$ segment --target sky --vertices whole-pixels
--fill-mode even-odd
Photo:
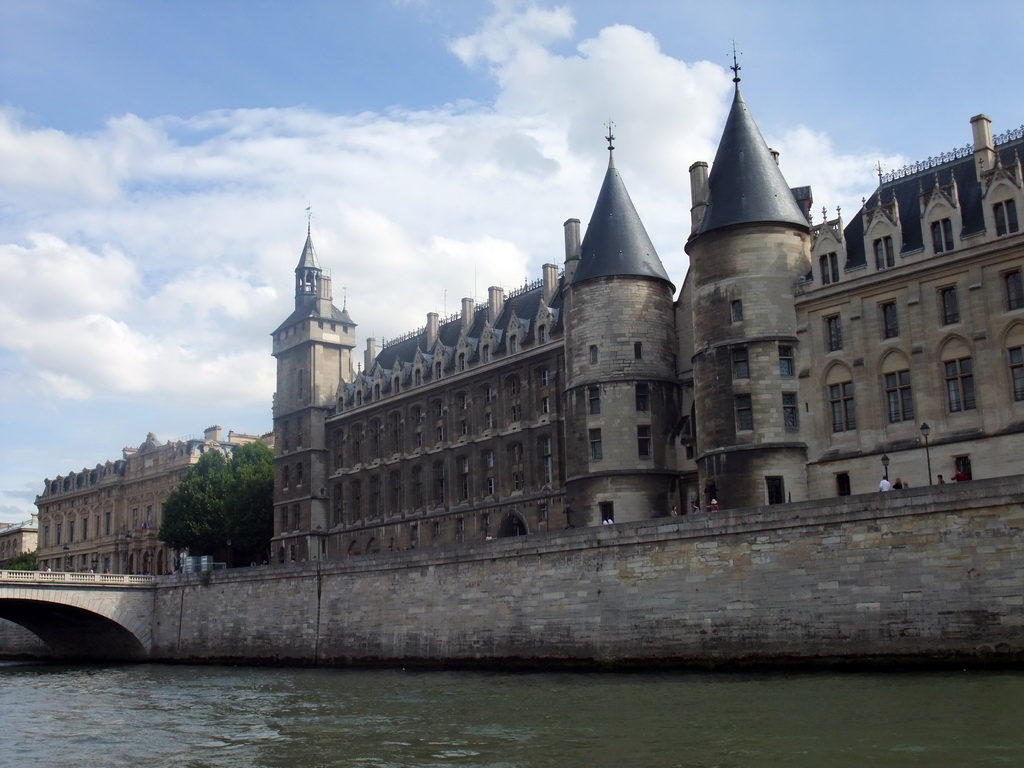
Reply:
[[[997,134],[1024,125],[1024,108],[1009,61],[1018,58],[1024,3],[994,0],[981,15],[944,0],[834,2],[725,0],[562,0],[5,0],[0,5],[0,522],[27,520],[46,479],[118,458],[153,432],[162,441],[200,437],[207,426],[256,434],[270,431],[274,370],[270,334],[294,307],[293,279],[308,225],[322,266],[332,275],[335,299],[358,325],[359,358],[369,336],[381,342],[423,326],[428,312],[452,315],[466,296],[485,302],[489,285],[515,289],[564,259],[562,223],[572,217],[588,222],[607,164],[606,123],[612,120],[617,168],[677,290],[685,277],[689,210],[688,167],[697,160],[711,163],[733,94],[732,54],[736,47],[744,98],[791,186],[812,186],[818,223],[822,207],[849,220],[877,185],[876,165],[887,171],[971,143],[970,117],[987,113]]]

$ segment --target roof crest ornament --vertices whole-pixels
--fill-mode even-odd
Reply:
[[[307,236],[311,235],[311,220],[313,215],[312,212],[311,204],[306,207],[305,211],[307,216]]]
[[[738,62],[738,54],[736,48],[736,42],[734,38],[732,41],[732,52],[733,64],[730,68],[734,75],[733,80],[738,90],[738,85],[741,80],[739,76],[739,72],[741,68]]]

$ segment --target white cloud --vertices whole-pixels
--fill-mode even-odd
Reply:
[[[451,49],[466,65],[487,69],[499,88],[492,104],[457,103],[426,109],[335,116],[301,108],[223,110],[146,120],[130,115],[113,118],[95,134],[76,135],[26,126],[17,111],[0,108],[0,275],[0,346],[5,424],[39,409],[76,424],[92,403],[138,425],[139,436],[181,412],[196,421],[169,438],[242,412],[262,421],[231,426],[253,432],[269,428],[274,371],[269,334],[292,310],[293,271],[305,236],[304,208],[313,204],[313,239],[322,265],[332,274],[336,305],[344,301],[363,338],[389,338],[423,325],[427,311],[455,313],[464,295],[484,300],[491,284],[513,288],[539,276],[542,263],[563,261],[562,222],[571,217],[588,220],[607,163],[602,135],[609,117],[616,125],[617,165],[672,279],[680,286],[687,266],[682,250],[689,228],[688,165],[697,160],[712,160],[731,95],[728,71],[714,63],[683,61],[664,54],[655,36],[628,26],[612,26],[570,48],[575,22],[569,11],[502,2],[477,33],[450,42]],[[854,197],[873,187],[862,157],[839,155],[824,135],[798,125],[778,140],[790,184],[813,184],[818,199],[852,216]],[[82,456],[87,463],[110,457]]]

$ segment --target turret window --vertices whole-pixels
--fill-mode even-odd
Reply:
[[[799,426],[798,416],[797,395],[794,393],[782,393],[783,417],[785,429],[797,429]]]
[[[637,412],[648,412],[650,409],[650,391],[648,383],[639,383],[635,385],[635,408]]]
[[[739,431],[749,431],[753,430],[752,400],[750,394],[743,394],[735,396],[736,423]]]
[[[1019,226],[1015,202],[1013,199],[994,204],[993,209],[997,236],[1003,236],[1010,233],[1015,233],[1019,231]]]
[[[732,322],[741,322],[743,319],[743,306],[741,300],[733,300],[731,303],[731,316]]]
[[[945,218],[931,223],[931,230],[933,249],[936,254],[953,250],[953,236],[952,223],[949,218]]]
[[[590,455],[592,460],[598,460],[602,459],[602,442],[601,429],[591,429],[589,432]]]
[[[634,342],[634,359],[639,360],[643,359],[643,346],[642,342]]]
[[[641,459],[648,459],[652,457],[652,450],[651,425],[639,425],[637,428],[637,437],[638,457]]]
[[[739,379],[744,379],[749,378],[749,369],[748,352],[746,347],[737,347],[732,349],[733,373],[733,377]]]
[[[826,348],[829,352],[842,350],[843,346],[842,329],[840,316],[837,315],[825,318]]]
[[[598,387],[588,387],[588,411],[590,415],[599,415],[601,412],[600,395],[600,391]]]
[[[788,345],[781,345],[778,347],[779,361],[779,367],[780,375],[784,377],[792,377],[794,374],[794,364],[793,347]]]
[[[591,364],[597,364],[599,359],[598,347],[595,345],[589,345],[589,358]]]

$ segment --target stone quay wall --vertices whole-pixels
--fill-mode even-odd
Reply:
[[[1024,476],[872,494],[810,502],[571,530],[451,547],[378,554],[284,566],[268,566],[161,580],[157,586],[153,656],[162,660],[275,662],[328,665],[390,663],[437,665],[505,664],[696,665],[833,662],[870,659],[899,661],[1024,660]]]

